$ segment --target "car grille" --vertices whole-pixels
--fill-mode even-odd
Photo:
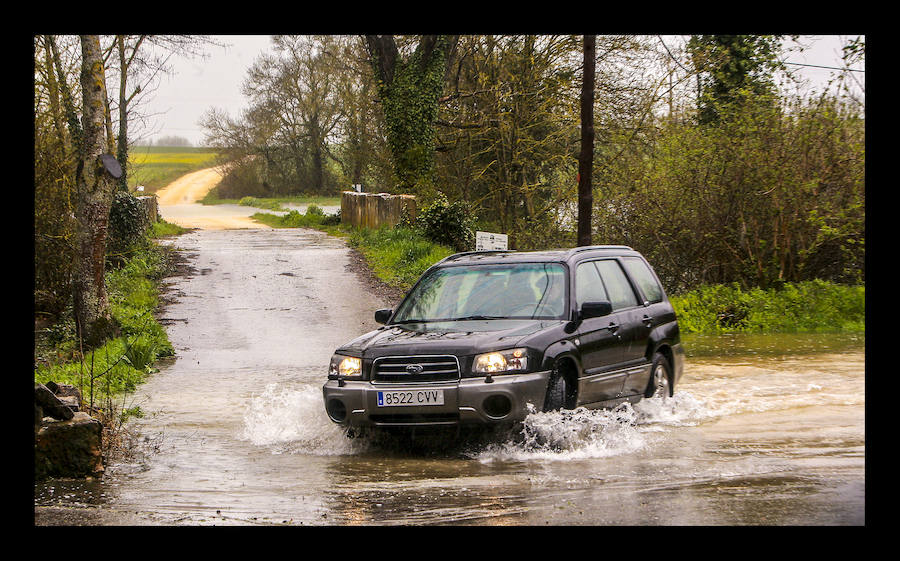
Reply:
[[[458,359],[453,355],[427,356],[393,356],[377,358],[374,362],[372,380],[376,382],[393,382],[400,383],[454,381],[460,379]]]

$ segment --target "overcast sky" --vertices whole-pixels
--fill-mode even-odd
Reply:
[[[148,112],[154,114],[142,136],[155,140],[164,136],[178,136],[186,138],[195,146],[203,143],[203,131],[197,122],[212,107],[225,110],[231,117],[238,117],[247,103],[241,93],[241,85],[248,69],[261,52],[271,49],[268,35],[225,35],[215,37],[230,47],[207,47],[208,58],[202,59],[173,59],[174,75],[163,77],[155,94],[148,102]],[[794,53],[786,60],[798,63],[837,67],[841,66],[841,47],[846,36],[801,36],[804,44],[812,44],[811,48],[802,53]],[[826,69],[794,66],[814,84],[824,84],[835,71]],[[864,81],[864,74],[858,74],[859,78]]]

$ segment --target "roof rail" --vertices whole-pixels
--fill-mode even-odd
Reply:
[[[443,262],[453,258],[469,255],[479,254],[498,253],[511,253],[516,251],[514,250],[481,250],[479,251],[473,251],[461,252],[453,254],[442,259],[437,264],[443,263]]]
[[[584,251],[592,250],[607,249],[611,249],[628,250],[633,251],[633,248],[623,245],[593,245],[591,246],[581,246],[569,249],[568,251],[569,255]]]

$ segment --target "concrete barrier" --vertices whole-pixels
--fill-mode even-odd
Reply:
[[[386,193],[359,193],[352,191],[343,191],[341,195],[341,222],[355,227],[378,228],[382,226],[394,226],[399,222],[405,211],[413,221],[416,216],[416,204],[414,195],[394,195]]]

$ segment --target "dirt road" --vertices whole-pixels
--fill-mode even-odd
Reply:
[[[204,205],[197,203],[222,180],[220,168],[214,167],[199,170],[185,175],[174,181],[157,193],[160,214],[166,220],[184,227],[213,230],[234,229],[264,229],[269,227],[249,218],[257,209],[236,205]]]

